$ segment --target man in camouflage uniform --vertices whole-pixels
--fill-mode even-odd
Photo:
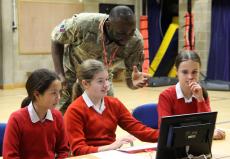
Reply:
[[[52,54],[55,70],[61,79],[63,87],[63,93],[60,102],[61,107],[60,110],[64,113],[71,101],[72,87],[78,78],[76,72],[78,65],[87,59],[96,59],[102,61],[108,68],[110,75],[110,80],[112,85],[112,70],[123,63],[126,69],[126,82],[129,88],[134,89],[140,88],[146,85],[147,79],[148,78],[146,74],[139,72],[137,68],[141,69],[143,61],[143,40],[141,34],[136,28],[136,23],[135,16],[131,9],[125,6],[117,6],[111,10],[109,15],[97,13],[83,13],[74,15],[72,18],[64,20],[57,26],[56,26],[52,32]],[[113,95],[112,86],[107,95]],[[64,44],[65,46],[65,53],[64,50]]]

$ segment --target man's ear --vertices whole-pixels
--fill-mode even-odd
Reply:
[[[105,21],[105,25],[107,29],[109,29],[111,24],[111,21],[109,19]]]

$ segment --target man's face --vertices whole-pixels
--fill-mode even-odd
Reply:
[[[115,21],[110,21],[109,28],[108,27],[110,37],[116,44],[121,46],[125,46],[129,40],[134,34],[136,29],[136,24],[135,20],[131,22],[129,22],[122,20],[119,20]]]

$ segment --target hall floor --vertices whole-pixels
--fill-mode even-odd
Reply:
[[[114,85],[115,96],[121,100],[130,111],[131,111],[137,106],[146,103],[157,102],[159,94],[167,87],[148,87],[136,90],[131,90],[126,86],[124,82],[115,82]],[[230,91],[208,91],[210,98],[211,103],[211,107],[213,111],[218,111],[217,126],[219,128],[230,129]],[[23,100],[26,95],[26,92],[24,88],[16,88],[18,89],[6,90],[0,90],[0,122],[7,122],[8,119],[11,113],[16,110],[19,109],[21,101]],[[127,132],[125,132],[119,128],[118,127],[117,134],[118,136],[122,136]]]

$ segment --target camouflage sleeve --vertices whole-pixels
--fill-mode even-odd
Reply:
[[[126,69],[126,80],[130,79],[131,81],[132,75],[133,67],[135,64],[138,68],[140,72],[142,70],[142,66],[144,59],[143,44],[143,40],[142,38],[140,39],[131,45],[134,46],[127,51],[130,51],[129,56],[124,60]]]
[[[58,25],[54,28],[51,34],[51,38],[54,42],[55,41],[59,42],[63,44],[68,44],[72,43],[77,40],[75,38],[79,31],[77,17],[77,15],[75,15],[71,18],[63,20],[59,25]]]

